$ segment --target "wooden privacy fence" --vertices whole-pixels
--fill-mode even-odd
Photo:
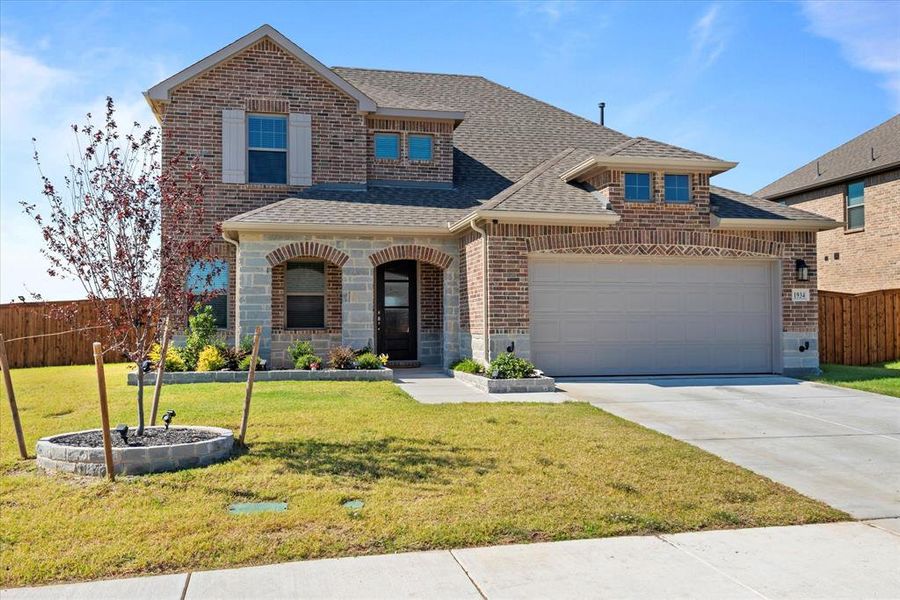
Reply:
[[[900,359],[900,288],[857,294],[848,294],[833,292],[819,291],[819,346],[820,362],[850,365],[862,365]]]
[[[94,364],[92,343],[102,336],[98,312],[90,300],[45,302],[0,304],[0,333],[4,334],[9,362],[12,368],[84,364]],[[69,308],[68,317],[62,318],[57,314],[61,308]],[[118,356],[110,356],[107,360],[119,360]]]

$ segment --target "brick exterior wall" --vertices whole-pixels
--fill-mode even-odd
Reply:
[[[393,119],[378,117],[370,117],[366,119],[367,131],[367,148],[368,180],[391,180],[400,181],[453,183],[453,121],[422,121],[406,119]],[[400,156],[398,160],[376,159],[374,155],[374,133],[398,133],[400,137]],[[412,134],[426,134],[432,136],[432,161],[416,161],[409,158],[408,135]]]
[[[691,203],[676,203],[666,202],[664,198],[664,179],[665,171],[649,171],[645,169],[635,170],[641,172],[649,172],[651,176],[651,202],[626,201],[624,197],[624,171],[610,169],[601,171],[587,179],[588,183],[597,189],[607,197],[613,211],[620,215],[621,219],[617,226],[623,228],[642,228],[675,227],[682,229],[701,229],[709,227],[710,202],[708,173],[693,173],[689,175],[691,180]]]
[[[443,270],[436,266],[426,263],[419,263],[419,284],[418,288],[419,298],[419,328],[421,333],[438,333],[442,332],[443,310],[442,294],[443,282]]]
[[[483,243],[479,234],[473,231],[462,236],[459,240],[459,256],[460,260],[459,269],[460,293],[460,329],[471,334],[483,334],[483,270],[482,253]]]
[[[823,290],[850,293],[856,293],[900,287],[900,168],[865,177],[865,228],[861,231],[848,232],[842,228],[820,232],[818,236],[818,252],[816,262],[819,288]],[[846,184],[839,184],[802,193],[782,199],[789,205],[841,221],[846,221],[844,211]]]

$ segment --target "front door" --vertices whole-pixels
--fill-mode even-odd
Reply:
[[[391,262],[378,266],[376,271],[377,291],[377,312],[376,317],[377,339],[377,351],[388,355],[391,360],[417,360],[417,324],[416,261],[404,260]]]

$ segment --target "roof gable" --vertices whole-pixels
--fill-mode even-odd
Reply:
[[[253,31],[203,59],[150,88],[144,95],[156,111],[156,103],[167,102],[173,89],[207,71],[252,46],[266,37],[295,58],[309,67],[324,79],[357,101],[361,112],[374,112],[377,107],[375,101],[359,89],[348,82],[275,29],[269,25],[265,24]]]

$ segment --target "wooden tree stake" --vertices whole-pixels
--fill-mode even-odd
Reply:
[[[163,378],[169,341],[169,317],[167,316],[165,320],[162,334],[160,359],[157,372],[151,411],[150,425],[155,427]]]
[[[261,327],[257,326],[255,332],[251,360],[249,368],[244,406],[239,438],[239,444],[243,446],[246,432],[250,407],[251,399],[256,367],[258,358],[258,353],[261,334]]]
[[[93,349],[98,381],[101,416],[102,433],[105,455],[105,461],[107,476],[111,482],[115,479],[112,451],[112,445],[110,433],[105,377],[102,346],[100,342],[93,342]]]
[[[0,369],[2,369],[3,376],[17,439],[20,456],[24,459],[28,458],[26,447],[15,396],[3,335],[0,333]]]

